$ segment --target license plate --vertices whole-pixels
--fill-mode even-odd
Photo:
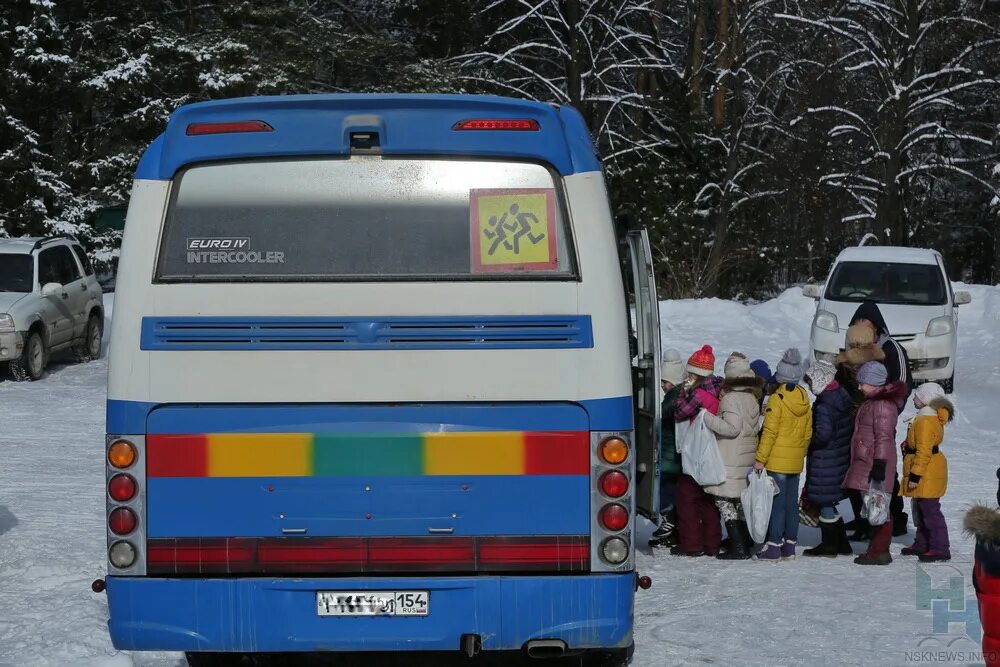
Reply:
[[[319,616],[427,616],[429,612],[429,591],[317,591],[317,612]]]

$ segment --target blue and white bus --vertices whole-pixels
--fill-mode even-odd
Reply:
[[[581,116],[569,108],[496,97],[416,95],[312,95],[237,99],[194,104],[179,109],[139,162],[126,220],[111,335],[106,444],[109,630],[118,649],[185,651],[191,663],[235,653],[349,651],[524,651],[536,657],[583,651],[627,657],[633,644],[635,513],[656,516],[659,330],[648,241],[643,230],[614,224],[598,159]]]

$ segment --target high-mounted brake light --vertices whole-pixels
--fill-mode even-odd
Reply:
[[[452,129],[457,131],[466,130],[489,130],[512,131],[540,131],[540,124],[535,119],[470,119],[457,122]]]
[[[189,136],[196,136],[216,134],[257,132],[272,132],[274,128],[267,123],[259,120],[250,120],[246,121],[219,122],[205,123],[193,123],[188,125],[185,133]]]

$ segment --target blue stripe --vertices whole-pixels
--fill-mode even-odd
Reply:
[[[155,403],[115,400],[107,400],[106,430],[108,434],[191,433],[250,431],[266,432],[269,427],[275,431],[319,432],[318,425],[325,432],[336,432],[342,423],[344,430],[353,429],[357,432],[376,432],[378,422],[389,424],[385,429],[397,432],[409,422],[415,431],[429,424],[461,424],[464,430],[570,430],[627,431],[633,428],[632,397],[627,396],[567,403],[519,404],[515,403],[475,404],[440,404],[385,406],[318,404],[313,405],[229,404],[202,404],[198,405],[166,404],[158,408]],[[581,405],[587,415],[580,413]]]
[[[140,349],[161,351],[224,350],[374,350],[538,349],[593,348],[592,324],[590,315],[555,315],[551,316],[367,317],[143,317],[141,327]]]
[[[120,650],[223,651],[457,651],[462,633],[480,635],[484,650],[520,650],[529,639],[560,638],[572,649],[626,647],[633,637],[634,572],[618,574],[574,576],[380,577],[309,578],[285,579],[272,577],[208,578],[107,577],[109,629],[114,646]],[[429,616],[421,618],[324,618],[316,613],[316,590],[427,590],[430,595]]]
[[[308,536],[427,536],[430,528],[454,528],[454,536],[587,534],[590,530],[589,475],[498,475],[492,476],[315,477],[277,478],[152,478],[147,481],[147,533],[150,538],[181,537],[282,537],[282,528],[306,528]],[[539,508],[559,508],[540,513]]]
[[[361,131],[378,131],[383,155],[461,156],[538,161],[550,164],[562,175],[586,172],[599,172],[601,168],[583,118],[572,108],[501,97],[453,95],[349,95],[329,94],[230,99],[186,105],[174,112],[162,137],[154,142],[138,164],[136,179],[170,180],[181,167],[200,162],[238,159],[349,154],[350,133]],[[234,121],[238,120],[263,120],[273,128],[272,132],[187,136],[185,131],[190,123]],[[475,118],[504,119],[534,119],[540,124],[540,131],[453,131],[456,122]]]

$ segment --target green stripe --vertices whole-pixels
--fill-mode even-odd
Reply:
[[[313,476],[415,476],[423,474],[423,439],[421,435],[346,434],[328,435],[316,434],[314,438],[313,455]]]

